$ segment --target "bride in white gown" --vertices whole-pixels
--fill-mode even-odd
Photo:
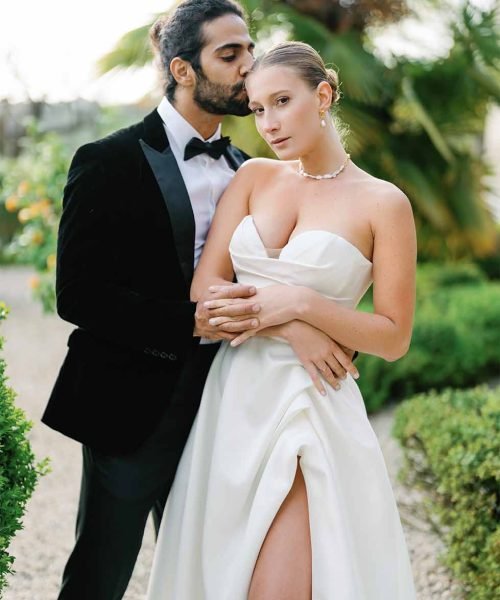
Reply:
[[[409,346],[413,316],[416,245],[413,219],[408,199],[392,184],[372,177],[352,163],[345,153],[328,110],[338,97],[336,75],[325,67],[319,55],[304,43],[284,43],[267,52],[257,63],[247,79],[247,91],[259,132],[282,160],[254,159],[242,166],[220,202],[192,286],[193,299],[203,298],[208,286],[233,280],[233,271],[239,282],[256,286],[259,326],[222,345],[210,370],[198,414],[178,468],[160,530],[147,600],[413,600],[415,596],[410,562],[398,511],[381,450],[368,420],[363,400],[353,377],[348,373],[338,390],[327,384],[316,386],[290,345],[294,322],[305,321],[347,347],[395,361]],[[224,307],[238,299],[209,301],[208,307],[221,331],[231,331],[231,319],[225,316]],[[373,281],[374,314],[356,311],[357,304]],[[313,368],[325,372],[329,361],[319,359]],[[309,176],[329,174],[320,179]]]

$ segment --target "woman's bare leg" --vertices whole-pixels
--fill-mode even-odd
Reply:
[[[289,493],[285,499],[272,523],[261,548],[255,567],[249,591],[248,600],[312,600],[312,563],[309,518],[306,487],[298,458],[296,472],[294,481]]]

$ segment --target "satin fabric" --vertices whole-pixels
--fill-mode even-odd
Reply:
[[[253,337],[237,348],[223,343],[211,367],[198,414],[179,465],[160,530],[147,600],[246,600],[254,566],[264,538],[294,479],[298,455],[306,483],[311,531],[313,600],[415,600],[415,594],[408,552],[396,504],[379,443],[368,420],[365,406],[356,382],[349,374],[338,392],[327,385],[327,396],[320,395],[288,343],[282,339]],[[229,247],[238,281],[259,286],[280,284],[309,286],[344,306],[355,307],[372,282],[372,264],[355,246],[340,236],[324,230],[304,231],[290,240],[276,259],[269,257],[250,214],[236,228]]]

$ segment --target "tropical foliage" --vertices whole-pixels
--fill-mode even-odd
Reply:
[[[491,171],[481,154],[483,132],[489,105],[500,100],[500,52],[497,9],[482,11],[466,2],[460,12],[445,3],[427,1],[419,5],[441,5],[437,19],[447,10],[457,18],[449,22],[453,45],[446,57],[429,60],[413,60],[395,57],[389,67],[374,51],[370,36],[373,29],[407,16],[412,11],[405,0],[353,0],[347,1],[305,0],[243,0],[260,43],[286,36],[312,44],[329,63],[333,63],[339,70],[343,95],[337,116],[347,127],[346,142],[355,162],[376,176],[392,181],[406,192],[413,204],[419,232],[419,248],[422,257],[455,259],[466,256],[485,256],[494,252],[497,244],[493,219],[486,205],[484,176]],[[124,35],[113,52],[101,59],[102,72],[118,67],[144,64],[151,59],[147,49],[147,26]],[[258,141],[250,123],[234,119],[228,126],[233,139],[251,153],[265,154],[269,151]]]

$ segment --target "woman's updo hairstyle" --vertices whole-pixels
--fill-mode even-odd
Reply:
[[[316,50],[306,43],[300,42],[283,42],[273,47],[256,60],[250,72],[256,71],[260,68],[274,66],[285,66],[294,69],[301,79],[307,83],[314,90],[322,81],[326,81],[332,88],[332,105],[338,102],[340,96],[338,75],[336,71],[330,68],[326,68],[322,58]]]

